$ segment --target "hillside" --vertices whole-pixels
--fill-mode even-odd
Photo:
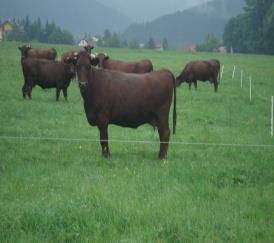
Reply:
[[[98,1],[94,0],[81,0],[81,2],[70,0],[50,0],[46,1],[28,0],[23,1],[19,0],[10,0],[5,2],[0,9],[1,20],[11,19],[21,17],[28,15],[32,18],[41,17],[42,21],[48,20],[52,21],[53,20],[60,26],[72,32],[77,37],[81,37],[86,33],[95,34],[102,33],[107,27],[113,31],[121,32],[133,22],[126,16],[111,8],[104,5]]]
[[[128,41],[135,40],[145,43],[152,36],[157,42],[161,42],[163,38],[167,38],[169,42],[169,47],[181,47],[190,45],[194,43],[199,43],[203,41],[207,34],[212,33],[221,38],[225,25],[229,18],[238,14],[241,13],[244,6],[244,0],[215,0],[189,9],[160,17],[153,21],[143,24],[132,24],[125,30],[121,36]]]

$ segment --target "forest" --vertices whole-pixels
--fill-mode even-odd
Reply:
[[[274,54],[274,0],[245,0],[246,4],[245,11],[244,13],[230,19],[228,23],[226,24],[223,36],[223,41],[226,47],[230,49],[231,47],[235,52],[244,53],[267,54]]]

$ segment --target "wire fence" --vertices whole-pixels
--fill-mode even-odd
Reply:
[[[148,140],[130,140],[116,139],[102,140],[98,139],[78,138],[73,138],[51,137],[36,137],[4,136],[0,136],[0,140],[20,140],[24,141],[28,140],[37,141],[49,141],[70,142],[87,142],[92,143],[105,142],[107,141],[111,143],[135,144],[154,144],[167,143],[175,145],[181,145],[200,146],[204,146],[225,147],[247,147],[268,148],[274,148],[274,144],[252,144],[230,143],[226,143],[204,142],[196,142],[178,141],[174,141],[164,142]]]

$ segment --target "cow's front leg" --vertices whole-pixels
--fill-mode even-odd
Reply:
[[[192,82],[190,81],[188,82],[189,88],[190,91],[191,89]]]
[[[108,141],[108,126],[107,124],[105,125],[99,125],[98,128],[99,126],[100,136],[100,142],[102,149],[102,155],[106,158],[108,158],[110,154],[109,152]]]
[[[217,79],[215,80],[214,81],[214,91],[217,92],[218,88],[218,83]]]
[[[197,89],[197,80],[192,81],[194,82],[194,85],[196,91]]]
[[[27,94],[30,100],[31,99],[32,99],[31,95],[32,91],[32,86],[28,86],[27,90]]]
[[[56,101],[60,100],[59,99],[60,94],[61,90],[61,89],[57,87],[56,90]]]
[[[159,159],[161,159],[162,160],[167,158],[168,144],[169,143],[170,131],[168,123],[168,121],[163,121],[158,124],[158,131],[160,139],[160,144]]]
[[[65,100],[67,101],[67,88],[64,88],[62,89]]]

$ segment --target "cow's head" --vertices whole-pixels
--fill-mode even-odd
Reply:
[[[176,77],[176,82],[175,80],[176,86],[178,86],[182,84],[180,83],[188,82],[188,79],[186,75],[185,76],[185,71],[183,70],[180,74],[180,75]]]
[[[75,67],[77,60],[78,52],[74,52],[73,54],[68,57],[66,57],[63,61],[64,63],[69,65],[69,73],[74,76],[76,72],[76,65]]]
[[[96,58],[92,58],[90,54],[89,53],[85,51],[81,51],[72,57],[68,57],[67,62],[72,64],[75,66],[77,75],[78,77],[79,86],[81,90],[82,94],[87,86],[91,69],[91,65],[95,67],[98,63]]]
[[[98,62],[98,66],[101,68],[104,68],[104,62],[109,59],[109,56],[105,53],[101,53],[97,54],[95,58],[96,58]]]
[[[88,52],[90,54],[91,54],[91,50],[94,49],[94,46],[90,45],[88,45],[84,47],[84,50]]]
[[[23,45],[17,48],[21,51],[21,57],[24,58],[28,57],[28,52],[31,48],[30,45],[26,46],[28,45]]]

